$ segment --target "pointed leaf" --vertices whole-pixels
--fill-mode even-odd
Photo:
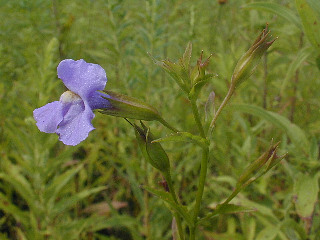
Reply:
[[[281,89],[280,91],[282,96],[286,88],[289,81],[294,75],[296,71],[308,57],[312,54],[313,50],[311,47],[305,47],[307,48],[300,49],[298,53],[297,52],[296,57],[294,60],[290,65],[287,71],[287,73],[285,78],[282,82]]]
[[[11,203],[11,202],[6,196],[1,193],[0,194],[0,209],[4,212],[13,216],[17,222],[19,222],[26,226],[27,226],[29,221],[28,218],[28,213],[21,210],[15,205]]]
[[[296,0],[296,7],[299,13],[304,29],[306,35],[313,46],[320,51],[320,21],[318,17],[316,12],[311,7],[308,3],[307,0]]]
[[[71,196],[68,196],[58,202],[55,206],[53,210],[51,218],[52,217],[56,216],[59,214],[73,207],[77,202],[86,198],[89,196],[106,189],[106,187],[95,187],[97,188],[87,189],[89,190],[84,190]]]
[[[256,240],[271,240],[275,239],[279,232],[279,228],[275,226],[269,226],[265,228],[260,232],[259,233],[256,238]]]
[[[295,177],[294,192],[296,198],[295,202],[296,210],[300,217],[306,218],[310,217],[313,213],[315,206],[316,201],[317,203],[318,191],[319,193],[318,178],[315,176],[310,176],[301,174],[296,179]]]
[[[74,168],[69,170],[58,176],[54,178],[50,185],[48,186],[47,187],[44,193],[44,197],[46,201],[50,204],[54,204],[53,203],[57,197],[58,193],[60,192],[62,188],[64,188],[77,173],[82,169],[83,165],[82,164]]]
[[[268,111],[260,107],[252,105],[244,104],[233,104],[235,105],[231,105],[231,107],[237,110],[260,117],[270,122],[276,126],[284,130],[295,145],[295,146],[299,148],[306,153],[308,150],[309,152],[310,147],[309,143],[304,132],[301,128],[296,125],[292,123],[286,118],[274,112]]]
[[[192,44],[193,43],[189,42],[186,48],[182,58],[183,65],[184,65],[186,69],[189,69],[190,62],[192,51]]]
[[[279,4],[268,2],[254,2],[252,3],[251,3],[244,5],[244,8],[248,8],[252,9],[261,10],[267,11],[278,15],[278,16],[282,17],[288,21],[289,22],[295,24],[298,28],[302,29],[302,26],[299,18],[294,13],[294,12],[287,8]]]
[[[154,140],[151,142],[166,142],[170,141],[179,142],[188,142],[196,144],[203,148],[207,148],[209,144],[207,140],[199,136],[197,136],[187,132],[178,132],[176,133],[170,134],[165,137]]]
[[[202,222],[218,215],[225,214],[230,214],[239,213],[256,211],[256,209],[250,207],[246,207],[233,204],[220,204],[216,206],[214,210],[198,222]]]
[[[178,204],[174,201],[170,193],[160,190],[155,189],[150,187],[144,186],[143,185],[143,189],[147,190],[149,192],[155,195],[164,201],[168,204],[183,217],[188,224],[189,225],[193,225],[193,222],[191,217],[186,207]]]

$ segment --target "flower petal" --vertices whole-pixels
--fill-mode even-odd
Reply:
[[[111,106],[110,102],[106,99],[101,96],[107,97],[111,97],[109,95],[99,92],[93,92],[89,97],[87,100],[88,100],[88,104],[89,104],[91,109],[93,110],[96,109],[107,108],[111,107]]]
[[[88,63],[81,59],[82,60],[75,61],[71,59],[68,59],[61,61],[57,68],[58,76],[64,83],[67,88],[73,92],[77,94],[84,100],[86,100],[92,92],[99,90],[103,90],[105,87],[107,81],[106,74],[104,70],[100,65],[96,64]]]
[[[93,130],[94,128],[91,123],[92,118],[93,119],[94,115],[88,104],[86,104],[83,102],[77,103],[72,103],[70,107],[66,113],[63,120],[59,125],[59,127],[56,132],[59,136],[59,140],[63,142],[64,144],[69,145],[75,146],[88,137],[89,132]]]
[[[54,133],[57,129],[57,127],[59,124],[63,119],[62,107],[62,103],[58,101],[57,101],[46,104],[45,106],[35,109],[33,112],[34,119],[38,122],[36,124],[40,131],[47,133]]]

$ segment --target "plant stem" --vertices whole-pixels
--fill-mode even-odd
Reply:
[[[208,149],[204,149],[203,152],[201,163],[201,167],[199,180],[195,206],[193,212],[193,223],[194,221],[193,229],[190,230],[190,240],[194,240],[195,238],[195,230],[196,224],[200,209],[202,197],[203,197],[204,187],[206,178],[207,170],[208,159],[209,149],[207,148]]]
[[[211,132],[213,128],[218,117],[223,109],[226,105],[229,100],[233,94],[235,88],[232,86],[231,85],[226,96],[220,106],[213,119],[210,124],[209,133]]]
[[[169,191],[173,198],[176,204],[180,204],[178,199],[176,195],[172,180],[170,172],[166,172],[168,173],[163,173],[164,178],[165,178],[168,185]],[[177,225],[179,236],[181,240],[184,240],[184,234],[182,226],[181,218],[175,211],[174,214],[173,214],[175,218]]]
[[[200,132],[201,137],[206,138],[205,134],[201,121],[200,117],[196,103],[196,101],[192,99],[189,99],[191,103],[193,113],[194,117],[195,120]]]
[[[268,66],[267,62],[268,64],[267,58],[268,60],[267,54],[269,53],[265,52],[263,56],[264,73],[264,83],[263,100],[263,108],[266,109],[267,109],[267,101],[268,85],[267,79],[268,75]]]
[[[294,84],[293,89],[293,97],[291,107],[289,118],[292,123],[294,120],[294,115],[296,106],[297,94],[299,78],[299,70],[298,68],[295,72]],[[300,35],[299,48],[301,49],[303,45],[303,35],[304,37],[303,31]]]
[[[178,130],[172,126],[162,118],[161,118],[157,120],[161,123],[166,127],[174,132],[179,132],[179,130]]]

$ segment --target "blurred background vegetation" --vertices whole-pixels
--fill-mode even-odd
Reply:
[[[0,112],[0,239],[26,239],[30,240],[55,239],[135,239],[172,239],[171,226],[171,215],[161,200],[145,192],[140,186],[145,185],[161,188],[161,175],[144,161],[135,140],[133,131],[124,120],[97,113],[93,123],[96,128],[83,143],[75,147],[64,146],[55,134],[39,133],[32,116],[32,110],[59,98],[65,87],[55,74],[58,63],[64,58],[80,59],[99,64],[106,70],[108,81],[106,88],[145,100],[161,111],[164,118],[178,128],[197,134],[189,102],[172,80],[148,56],[148,52],[157,59],[179,59],[189,41],[193,43],[193,64],[204,49],[204,58],[213,53],[209,67],[210,72],[218,74],[205,88],[198,102],[204,120],[205,104],[211,91],[215,93],[215,107],[219,106],[227,91],[235,64],[268,22],[274,36],[280,37],[263,58],[254,75],[238,89],[230,104],[218,120],[214,133],[202,211],[207,211],[225,198],[230,193],[243,169],[266,149],[272,139],[281,141],[280,153],[289,152],[288,157],[260,180],[246,188],[234,201],[238,204],[255,208],[256,212],[219,216],[199,227],[198,239],[238,239],[249,240],[320,239],[320,223],[318,195],[320,127],[320,103],[319,54],[300,18],[294,1],[286,0],[267,1],[272,5],[250,0],[199,0],[195,1],[125,0],[0,0],[0,7]],[[164,147],[169,155],[173,171],[173,178],[179,193],[186,204],[194,201],[200,162],[200,150],[191,144],[164,143]],[[148,123],[157,136],[165,136],[169,131],[156,123]],[[312,8],[320,11],[317,1],[310,0]]]

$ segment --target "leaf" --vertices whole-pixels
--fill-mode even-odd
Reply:
[[[257,116],[272,123],[274,125],[284,130],[288,136],[295,145],[295,146],[299,148],[306,153],[310,150],[310,145],[303,130],[299,127],[296,125],[292,123],[286,118],[274,112],[268,111],[260,107],[252,105],[244,104],[234,104],[230,106],[238,111],[240,111]]]
[[[307,0],[307,1],[311,8],[315,11],[319,18],[320,16],[320,1],[318,0]]]
[[[233,204],[218,204],[215,209],[210,213],[202,219],[199,220],[199,224],[200,223],[202,222],[218,215],[225,214],[232,214],[236,213],[249,212],[256,211],[256,209],[250,207],[246,207]]]
[[[101,202],[93,204],[92,204],[86,207],[83,211],[85,213],[95,213],[98,215],[109,215],[111,212],[110,205],[107,203],[109,202]],[[128,206],[128,204],[129,203],[125,202],[112,201],[112,208],[116,209],[117,210]]]
[[[188,43],[182,58],[182,62],[185,68],[185,69],[189,69],[190,62],[192,51],[192,43],[190,42]]]
[[[313,137],[311,142],[310,151],[309,155],[311,159],[317,161],[317,160],[319,156],[319,147],[316,137]]]
[[[296,210],[300,217],[305,218],[311,217],[313,213],[319,190],[318,181],[318,177],[316,176],[311,176],[300,174],[295,178],[294,189],[294,193],[296,198],[295,200],[295,204]]]
[[[208,121],[214,117],[215,113],[215,93],[213,90],[209,95],[205,105],[205,121]]]
[[[55,204],[54,208],[52,212],[52,216],[51,217],[57,216],[58,215],[72,207],[79,201],[89,196],[106,189],[106,187],[97,187],[88,190],[84,190],[78,193],[71,196],[68,196],[61,200],[56,204]]]
[[[294,12],[287,8],[279,4],[267,2],[253,2],[255,3],[250,3],[243,6],[245,8],[249,8],[258,10],[262,10],[270,12],[275,14],[285,19],[289,22],[295,24],[298,28],[302,29],[302,27],[301,23],[299,19],[294,13]]]
[[[296,0],[296,7],[299,13],[304,29],[305,33],[308,38],[310,42],[316,49],[320,50],[320,23],[319,19],[313,9],[307,2],[307,0]]]
[[[242,195],[239,195],[231,201],[238,205],[240,205],[245,207],[249,207],[253,208],[257,210],[257,214],[262,214],[263,216],[267,217],[269,223],[269,221],[272,223],[278,224],[279,222],[278,218],[276,217],[271,208],[264,205],[250,200]]]
[[[182,78],[181,73],[182,70],[180,65],[174,63],[169,60],[165,60],[159,61],[153,57],[150,53],[148,53],[149,57],[153,60],[154,64],[155,64],[159,66],[164,70],[174,79],[181,89],[187,93],[189,92],[189,90],[184,81]]]
[[[47,187],[44,193],[44,197],[48,203],[50,206],[50,204],[53,205],[53,203],[57,197],[58,193],[60,192],[62,188],[64,188],[73,177],[82,169],[83,165],[82,164],[77,167],[69,170],[58,176],[54,178],[51,184],[47,186]]]
[[[0,179],[2,179],[9,183],[20,195],[28,204],[30,208],[34,209],[35,205],[35,195],[31,186],[27,179],[20,173],[18,167],[15,165],[8,162],[7,161],[8,166],[6,166],[7,173],[0,173]]]
[[[275,239],[279,232],[279,228],[278,228],[275,226],[269,226],[264,229],[257,235],[256,240],[271,240]]]
[[[14,217],[16,221],[21,223],[26,226],[28,225],[28,213],[21,210],[15,205],[11,203],[11,202],[6,196],[1,193],[0,194],[0,209],[4,212],[8,214],[10,214]]]
[[[309,47],[305,47],[307,48],[300,49],[298,53],[297,52],[296,57],[294,60],[290,65],[287,71],[287,73],[285,78],[282,82],[281,89],[280,91],[282,96],[286,89],[289,79],[291,79],[294,75],[296,71],[302,64],[312,53],[313,49]]]
[[[200,78],[197,78],[197,80],[192,87],[189,93],[189,98],[194,99],[196,100],[198,97],[202,88],[203,87],[213,78],[217,76],[218,75],[212,74],[206,74],[206,75]]]
[[[170,134],[165,137],[157,139],[152,141],[152,143],[159,142],[166,142],[170,141],[179,142],[188,142],[196,144],[203,148],[208,148],[209,143],[208,142],[207,140],[199,136],[196,136],[190,133],[186,132],[178,132],[176,133]]]
[[[130,229],[130,233],[132,234],[133,239],[140,240],[142,240],[141,234],[138,227],[139,223],[136,218],[124,215],[115,215],[117,216],[113,216],[106,218],[98,218],[95,220],[91,221],[90,231],[95,232],[103,229],[110,228],[117,228],[120,226],[124,226]],[[88,220],[87,218],[86,223]]]
[[[287,230],[291,230],[296,232],[298,233],[300,238],[298,239],[307,239],[307,235],[305,230],[304,227],[297,222],[292,219],[287,219],[285,220],[284,220],[281,226],[281,229],[285,231]],[[289,239],[291,240],[291,238]]]
[[[151,193],[155,195],[167,203],[183,217],[188,224],[188,225],[192,226],[193,224],[192,218],[191,217],[186,207],[178,204],[174,201],[170,193],[160,190],[155,189],[147,186],[143,186],[143,190],[144,189]]]

